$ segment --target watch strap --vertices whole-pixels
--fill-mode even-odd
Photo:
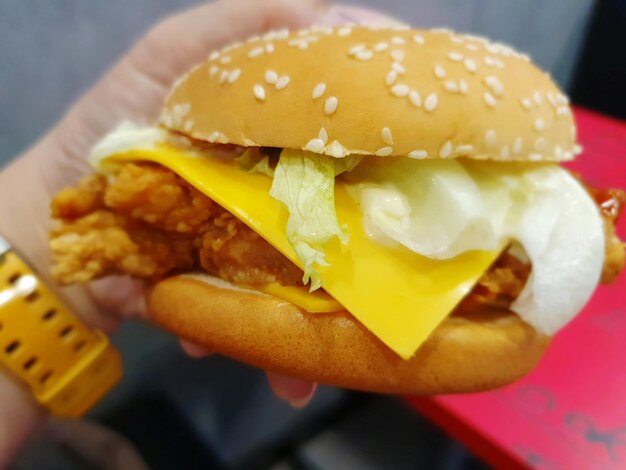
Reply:
[[[54,415],[66,417],[78,417],[86,412],[118,382],[122,375],[121,355],[109,342],[107,336],[100,331],[91,330],[82,323],[56,294],[44,284],[26,262],[0,237],[0,364],[29,387],[38,401]]]

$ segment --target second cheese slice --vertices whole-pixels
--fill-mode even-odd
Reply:
[[[404,359],[410,358],[424,341],[472,288],[479,278],[499,256],[499,252],[469,252],[448,260],[433,260],[417,254],[403,247],[391,248],[379,244],[364,233],[361,211],[341,181],[337,179],[335,193],[335,205],[340,225],[348,227],[349,241],[346,247],[334,239],[326,248],[327,267],[320,267],[323,288],[379,339]],[[231,160],[203,155],[160,144],[156,149],[137,149],[109,157],[106,161],[148,161],[158,163],[170,169],[241,220],[302,269],[302,265],[286,238],[287,209],[279,202],[269,196],[272,179],[262,174],[250,174],[237,167]]]

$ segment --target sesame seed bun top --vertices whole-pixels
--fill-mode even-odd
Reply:
[[[167,100],[161,119],[162,126],[202,140],[242,145],[303,149],[336,157],[352,154],[408,156],[414,158],[449,158],[464,157],[495,160],[559,161],[572,159],[577,151],[575,126],[568,101],[548,75],[532,65],[527,57],[501,44],[491,43],[482,38],[440,30],[385,29],[362,26],[345,26],[336,28],[318,27],[294,32],[274,31],[210,54],[208,61],[196,67],[176,84]]]

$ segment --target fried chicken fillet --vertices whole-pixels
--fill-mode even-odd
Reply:
[[[113,179],[97,174],[85,178],[76,186],[61,191],[52,202],[52,215],[59,223],[52,233],[51,245],[54,259],[53,276],[59,282],[65,284],[84,282],[113,274],[126,274],[155,282],[174,273],[202,270],[238,285],[255,286],[276,282],[285,285],[302,285],[302,271],[294,264],[246,225],[173,172],[159,165],[126,163]],[[529,263],[507,250],[482,277],[471,292],[457,308],[457,312],[496,307],[507,308],[522,290],[531,270]],[[615,233],[615,222],[626,201],[625,192],[617,190],[602,191],[589,189],[601,211],[605,225],[606,255],[602,277],[602,283],[610,283],[625,265],[625,247]]]

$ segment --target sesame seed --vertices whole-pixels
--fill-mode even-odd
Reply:
[[[228,83],[234,83],[239,77],[241,73],[241,69],[238,68],[233,70],[228,74],[228,80],[227,78]]]
[[[449,92],[453,93],[457,93],[459,90],[459,88],[456,82],[452,81],[446,81],[444,84],[444,88]]]
[[[433,92],[427,96],[424,102],[424,108],[427,112],[431,112],[434,111],[437,106],[438,102],[438,98],[436,93]]]
[[[274,85],[278,80],[278,75],[275,71],[270,69],[266,71],[264,76],[265,80],[268,84]]]
[[[447,158],[451,156],[452,154],[453,146],[452,142],[448,139],[441,147],[439,151],[439,156],[442,158]]]
[[[406,44],[406,41],[401,37],[397,36],[393,36],[391,39],[391,43],[397,45],[402,45]]]
[[[514,141],[512,147],[512,151],[514,155],[516,155],[520,153],[522,149],[523,142],[522,137],[518,136]]]
[[[397,79],[398,75],[396,71],[394,70],[390,70],[386,76],[385,80],[385,84],[388,86],[392,86],[395,82]]]
[[[373,50],[376,52],[381,52],[386,50],[389,46],[390,45],[386,42],[379,42],[374,46]]]
[[[212,143],[216,142],[219,138],[220,137],[220,133],[218,131],[214,131],[208,136],[207,140]]]
[[[212,65],[209,69],[209,74],[211,77],[215,75],[216,75],[219,70],[219,67],[216,65]]]
[[[267,54],[273,53],[275,49],[273,43],[269,43],[265,45],[265,50]]]
[[[350,55],[354,55],[361,51],[365,50],[365,45],[361,44],[359,44],[352,47],[348,50],[348,54]]]
[[[319,26],[319,32],[327,35],[331,35],[333,32],[333,28],[328,26]]]
[[[290,77],[286,75],[282,75],[278,80],[275,85],[275,89],[277,90],[281,90],[285,88],[289,83],[290,81]]]
[[[491,67],[495,66],[494,58],[493,58],[490,56],[486,56],[483,58],[483,62],[488,66],[492,66]]]
[[[542,150],[544,149],[546,145],[546,141],[545,139],[540,137],[541,138],[536,139],[535,143],[534,144],[534,149],[538,151]]]
[[[365,61],[366,61],[370,60],[373,56],[373,52],[369,50],[364,50],[356,53],[355,56],[358,60]]]
[[[392,69],[398,73],[399,74],[404,74],[405,72],[406,71],[404,66],[399,63],[395,62],[393,62],[392,65]]]
[[[545,129],[545,123],[543,119],[539,118],[537,118],[534,123],[534,127],[536,131],[541,131]]]
[[[526,110],[530,110],[532,107],[532,102],[530,99],[526,98],[523,98],[519,100],[522,105]]]
[[[413,37],[413,42],[417,44],[424,44],[425,42],[424,37],[418,34],[415,34]]]
[[[450,34],[448,35],[454,34],[454,31],[450,30],[449,28],[439,27],[438,28],[434,28],[429,32],[436,34]]]
[[[337,97],[333,96],[327,98],[325,102],[324,111],[326,115],[330,115],[334,113],[336,110],[338,106],[338,101]]]
[[[322,127],[319,132],[318,137],[324,144],[326,144],[328,140],[328,135],[326,130]]]
[[[448,58],[453,61],[455,62],[459,62],[463,60],[463,55],[458,52],[451,52],[448,54]]]
[[[455,152],[455,154],[464,155],[468,155],[474,153],[475,149],[473,145],[467,144],[463,144],[465,145],[460,145],[456,147]]]
[[[405,55],[404,51],[396,49],[391,51],[391,57],[394,62],[402,62],[404,59]]]
[[[336,158],[342,158],[345,154],[345,150],[343,146],[337,141],[335,139],[326,149],[327,154]]]
[[[297,35],[301,37],[309,35],[311,31],[308,29],[307,29],[304,28],[297,31]]]
[[[465,40],[461,37],[457,36],[451,36],[450,39],[453,42],[458,44],[462,44],[464,41]]]
[[[490,147],[494,145],[496,141],[496,134],[495,130],[491,129],[486,131],[484,140],[487,147]]]
[[[476,42],[478,42],[482,44],[488,44],[489,42],[485,37],[476,35],[468,34],[464,34],[463,36],[468,40],[472,40]]]
[[[393,137],[390,128],[386,127],[381,130],[381,137],[384,143],[391,145],[393,145]]]
[[[564,105],[569,104],[569,99],[566,95],[560,94],[558,94],[556,98],[556,100],[558,104],[562,104]]]
[[[566,150],[563,154],[563,158],[566,160],[570,160],[573,159],[574,155],[573,152],[567,151]]]
[[[286,28],[282,28],[284,29],[277,30],[275,33],[275,38],[278,39],[284,40],[288,38],[289,36],[289,30]]]
[[[276,39],[276,32],[275,30],[271,30],[264,34],[262,37],[263,40],[267,40],[267,41]]]
[[[189,132],[191,132],[194,123],[193,120],[189,120],[185,122],[183,127],[184,131]]]
[[[437,78],[441,79],[445,78],[446,74],[445,70],[440,64],[436,64],[434,68],[434,73]]]
[[[393,152],[393,148],[389,146],[385,146],[376,150],[375,155],[378,156],[388,156],[392,154]]]
[[[396,96],[401,97],[407,96],[408,95],[410,90],[408,86],[404,84],[395,84],[391,89],[391,93]]]
[[[409,93],[409,99],[412,105],[416,107],[421,107],[422,103],[421,97],[418,91],[412,89]]]
[[[474,44],[466,44],[465,47],[467,49],[475,52],[479,50],[478,46],[477,46]]]
[[[466,81],[464,80],[460,80],[459,83],[459,89],[462,94],[467,94],[469,90],[469,87]]]
[[[287,42],[288,46],[294,47],[298,47],[299,49],[304,50],[308,48],[309,44],[307,41],[301,38],[297,38],[299,39],[292,39]]]
[[[483,98],[485,102],[488,106],[493,108],[494,107],[497,105],[497,102],[494,96],[489,92],[485,92],[483,96]]]
[[[220,76],[219,83],[221,84],[225,83],[228,78],[229,73],[227,70],[223,70]]]
[[[249,37],[246,41],[246,43],[250,43],[259,41],[262,38],[258,35],[256,35]]]
[[[528,159],[531,161],[538,161],[542,160],[542,155],[539,153],[531,153],[528,155]]]
[[[565,106],[559,106],[556,111],[557,116],[566,116],[568,113],[568,108]]]
[[[543,104],[543,100],[539,91],[536,91],[533,96],[534,101],[539,105],[541,105]]]
[[[552,107],[556,108],[558,105],[555,94],[553,92],[549,91],[546,93],[546,97],[548,101]]]
[[[477,64],[475,60],[468,58],[464,60],[464,65],[467,70],[471,73],[475,73],[477,70]]]
[[[561,147],[557,145],[557,146],[554,147],[554,156],[558,159],[560,160],[563,156],[563,151]]]
[[[220,63],[222,64],[226,64],[232,61],[230,56],[223,56],[222,58],[221,56]]]
[[[249,51],[248,56],[250,58],[255,58],[259,56],[264,53],[264,48],[262,47],[257,47]]]
[[[253,87],[253,93],[256,98],[261,101],[264,101],[266,98],[266,94],[265,90],[263,86],[259,84],[255,84]]]
[[[505,146],[501,148],[500,155],[501,158],[509,158],[509,150],[508,146]]]
[[[498,78],[492,75],[489,75],[484,78],[485,83],[491,90],[494,95],[500,97],[504,93],[504,88],[502,84]]]
[[[318,138],[313,138],[315,139],[311,139],[305,146],[305,149],[312,152],[319,153],[323,152],[325,147],[325,143],[320,139]]]
[[[218,51],[212,51],[209,56],[209,60],[212,61],[216,60],[220,55],[220,52]]]
[[[577,144],[575,144],[573,148],[573,153],[576,155],[578,155],[582,153],[583,152],[583,148],[581,145]]]
[[[411,150],[408,154],[409,159],[410,158],[417,159],[424,159],[428,157],[428,153],[425,150],[421,149],[417,149],[412,151]]]
[[[326,89],[326,85],[323,83],[318,83],[314,88],[312,92],[312,97],[313,99],[317,99],[319,98],[325,93]]]
[[[576,141],[577,139],[577,129],[575,125],[576,124],[571,124],[570,127],[570,137],[572,141]]]
[[[504,68],[504,64],[501,60],[497,59],[494,59],[494,64],[497,68],[502,69]]]
[[[337,33],[339,36],[344,37],[350,35],[352,31],[352,28],[348,27],[343,27],[339,29]]]

